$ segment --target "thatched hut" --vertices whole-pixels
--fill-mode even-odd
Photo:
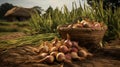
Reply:
[[[26,8],[18,7],[13,7],[13,8],[7,11],[4,16],[5,16],[5,18],[9,21],[23,21],[29,19],[31,17],[31,13],[34,13],[34,10],[30,8]]]

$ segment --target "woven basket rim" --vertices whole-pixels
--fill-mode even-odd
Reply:
[[[97,31],[103,30],[107,30],[107,26],[105,24],[103,27],[99,28],[77,28],[67,27],[67,23],[66,25],[60,25],[56,28],[59,30],[79,30],[77,31],[82,30],[89,30],[96,31],[99,30]]]

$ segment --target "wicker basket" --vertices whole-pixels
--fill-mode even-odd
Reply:
[[[57,26],[59,27],[57,28],[59,33],[63,39],[66,39],[66,35],[69,34],[70,35],[70,39],[76,41],[78,41],[82,44],[86,44],[90,43],[97,44],[101,41],[102,41],[104,35],[106,30],[107,30],[107,26],[105,25],[104,24],[103,28],[95,28],[97,29],[93,28],[95,29],[89,28],[70,28],[66,27],[69,25],[65,25],[61,26]]]

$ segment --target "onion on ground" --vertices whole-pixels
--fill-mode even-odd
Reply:
[[[55,46],[51,48],[50,51],[51,52],[58,51],[58,47],[55,47]]]
[[[59,47],[59,51],[65,53],[67,53],[69,50],[67,46],[63,45]]]
[[[82,49],[78,51],[78,56],[83,57],[87,57],[88,54],[87,53],[84,49]]]
[[[42,53],[37,56],[41,59],[44,58],[49,54],[47,53]]]
[[[54,61],[54,57],[52,55],[48,55],[50,56],[47,56],[39,61],[41,63],[45,62],[46,63],[53,63]]]
[[[75,52],[71,52],[71,56],[73,60],[80,60],[80,61],[86,58],[82,57],[79,57],[77,53]]]
[[[65,60],[66,58],[65,59],[65,54],[61,52],[57,54],[56,59],[57,61],[61,62]]]
[[[58,52],[56,51],[52,52],[49,54],[53,56],[56,57]]]
[[[64,43],[68,48],[71,47],[72,47],[72,42],[70,40],[70,36],[71,35],[67,34],[67,38],[64,42]]]

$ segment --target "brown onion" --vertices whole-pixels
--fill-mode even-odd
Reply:
[[[68,54],[65,54],[66,59],[71,60],[71,56],[70,53],[66,53]]]
[[[58,48],[56,47],[53,47],[49,50],[51,51],[49,52],[58,51]]]
[[[53,46],[57,46],[56,45],[58,41],[58,38],[56,36],[54,40],[52,43]]]
[[[75,52],[71,52],[71,55],[72,59],[78,60],[82,60],[86,58],[83,57],[79,57],[77,53]]]
[[[79,46],[78,47],[78,42],[72,41],[72,47],[74,47],[78,48]]]
[[[78,51],[78,55],[81,57],[87,57],[88,54],[87,53],[84,49],[80,49],[82,50]]]
[[[64,53],[61,52],[57,54],[56,59],[57,61],[61,62],[65,60],[66,59]]]
[[[97,23],[93,26],[97,27],[101,27],[100,23]]]
[[[40,59],[44,58],[49,54],[47,53],[41,53],[39,56]]]
[[[48,52],[49,51],[49,47],[45,45],[43,46],[41,46],[40,51],[41,52]]]
[[[48,56],[47,56],[43,59],[45,59],[45,62],[49,63],[53,63],[54,61],[54,57],[50,55]]]
[[[68,33],[67,36],[67,40],[64,41],[64,43],[67,47],[71,47],[72,46],[72,42],[70,41],[70,37]]]
[[[71,52],[71,57],[74,59],[80,58],[79,57],[78,55],[77,52]]]
[[[66,53],[70,50],[66,47],[68,46],[63,45],[59,47],[59,51],[65,53]]]
[[[72,47],[70,51],[73,52],[78,52],[78,49],[74,47]]]
[[[50,55],[54,56],[55,58],[58,52],[51,52]]]

